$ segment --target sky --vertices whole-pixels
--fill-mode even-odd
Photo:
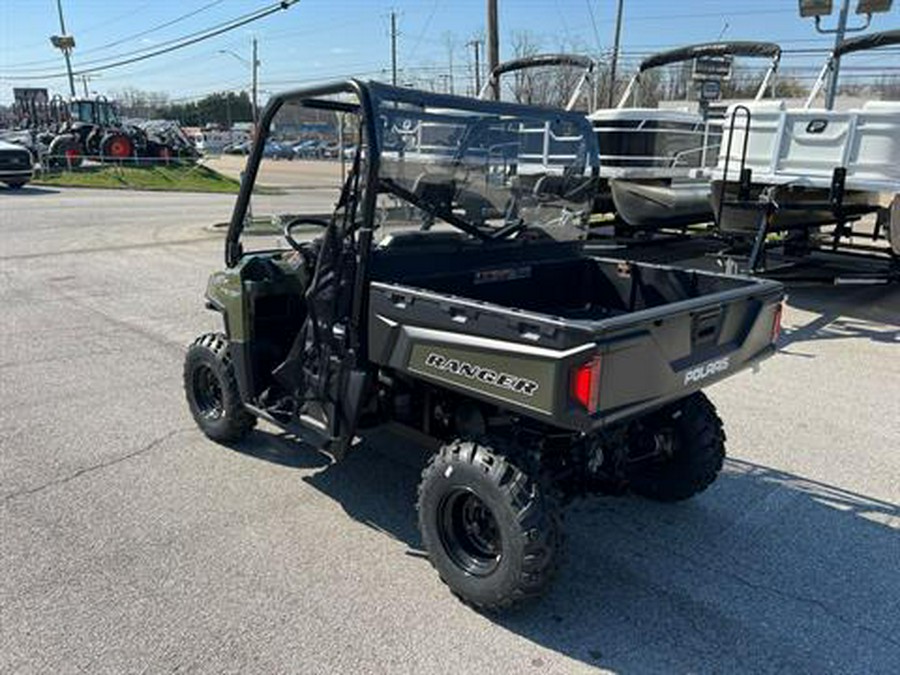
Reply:
[[[486,0],[300,0],[297,4],[257,22],[169,54],[98,73],[87,84],[90,91],[109,95],[126,87],[165,93],[175,100],[190,100],[215,91],[248,89],[251,37],[259,39],[260,85],[263,94],[305,84],[352,76],[390,81],[390,14],[396,12],[399,79],[448,88],[451,57],[455,92],[465,94],[472,81],[473,49],[466,43],[484,36]],[[719,38],[775,41],[784,48],[783,71],[810,82],[835,38],[817,33],[811,20],[799,18],[796,0],[624,0],[621,72],[629,72],[640,59],[655,51]],[[68,32],[77,42],[72,58],[75,70],[102,64],[122,55],[154,49],[168,42],[271,5],[273,0],[61,0]],[[543,51],[577,51],[608,55],[613,43],[617,0],[498,0],[501,60],[512,57],[515,40],[524,34]],[[67,94],[67,79],[45,77],[66,72],[62,55],[50,45],[49,36],[61,33],[55,0],[0,0],[0,103],[10,103],[13,86],[46,86],[54,93]],[[880,75],[900,76],[900,48],[861,54],[844,63],[842,82]],[[875,15],[871,30],[900,29],[900,2],[887,14]],[[857,0],[851,0],[851,25],[859,21],[852,13]],[[834,26],[834,16],[824,26]]]

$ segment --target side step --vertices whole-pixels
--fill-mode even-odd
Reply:
[[[299,441],[312,447],[319,451],[324,452],[332,456],[337,460],[342,459],[346,452],[346,448],[341,449],[340,439],[329,436],[325,430],[321,428],[311,420],[308,424],[300,423],[286,423],[273,416],[266,411],[250,404],[245,403],[244,407],[254,415],[295,436]]]

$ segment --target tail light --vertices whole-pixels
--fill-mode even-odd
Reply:
[[[774,344],[778,341],[781,331],[781,324],[783,308],[783,302],[779,302],[774,313],[773,322],[771,330],[771,343]]]
[[[572,397],[579,403],[591,414],[595,413],[599,409],[600,389],[601,357],[596,356],[589,361],[575,368],[572,372],[571,381]]]

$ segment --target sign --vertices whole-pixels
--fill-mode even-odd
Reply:
[[[712,79],[723,80],[729,80],[732,73],[732,69],[733,57],[729,55],[721,56],[700,56],[694,59],[692,79],[697,80],[708,80]]]
[[[703,80],[700,85],[700,99],[703,101],[713,101],[718,100],[721,96],[721,82],[717,80]]]
[[[45,88],[13,88],[14,101],[18,104],[39,105],[47,105],[49,101],[48,90]]]

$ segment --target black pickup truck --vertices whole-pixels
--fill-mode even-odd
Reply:
[[[583,116],[526,106],[453,97],[354,81],[274,96],[265,111],[226,238],[226,268],[209,278],[207,306],[224,314],[224,332],[200,336],[185,356],[184,383],[191,412],[205,434],[223,443],[242,439],[261,418],[340,458],[372,427],[398,424],[438,448],[423,472],[417,502],[422,540],[433,565],[454,592],[477,608],[498,609],[541,593],[558,565],[561,543],[560,506],[574,495],[631,491],[660,501],[682,500],[706,488],[716,478],[725,456],[723,424],[701,389],[774,353],[784,291],[775,282],[591,257],[581,246],[597,182],[596,136]],[[358,147],[333,213],[326,216],[282,215],[284,247],[249,252],[253,239],[243,234],[269,128],[280,110],[290,107],[337,111],[351,120]],[[301,240],[300,228],[322,232]],[[254,222],[262,217],[254,201]]]

